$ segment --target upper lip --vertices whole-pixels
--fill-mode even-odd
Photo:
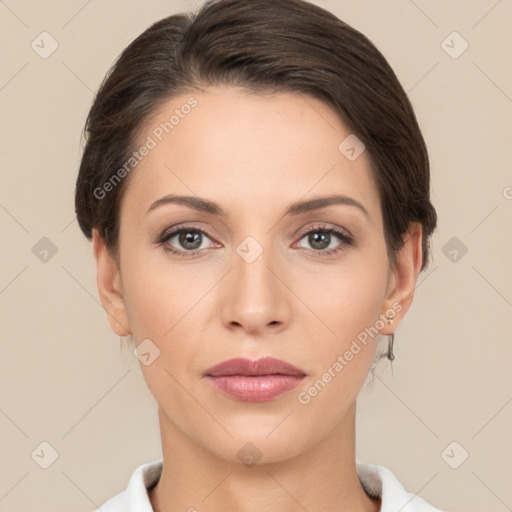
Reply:
[[[287,362],[271,357],[264,357],[254,361],[243,358],[235,358],[224,361],[212,367],[205,371],[204,375],[209,376],[219,376],[242,375],[250,376],[269,375],[273,375],[278,374],[283,375],[304,376],[305,374],[302,370]]]

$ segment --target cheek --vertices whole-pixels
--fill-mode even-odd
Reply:
[[[137,243],[133,240],[125,240],[122,249],[122,261],[123,283],[126,309],[135,341],[147,338],[161,340],[171,336],[173,327],[192,305],[192,300],[198,295],[194,291],[194,283],[198,282],[197,276],[192,275],[192,265],[178,267],[170,265],[167,257],[163,249],[155,246],[149,241],[141,241]]]
[[[296,281],[295,293],[302,298],[314,315],[306,310],[302,326],[306,339],[314,340],[313,345],[303,347],[310,352],[314,372],[317,379],[331,368],[331,377],[334,372],[336,377],[328,387],[333,388],[357,389],[365,379],[373,358],[379,331],[384,325],[381,317],[382,305],[385,299],[388,276],[386,261],[379,257],[376,250],[374,255],[363,255],[359,258],[348,259],[340,265],[327,267],[304,273],[301,279]]]
[[[207,292],[215,286],[216,276],[206,269],[202,269],[203,277],[199,280],[197,266],[193,264],[179,266],[170,264],[162,249],[154,249],[143,251],[126,247],[127,256],[124,262],[125,278],[123,282],[126,310],[136,345],[148,338],[161,352],[153,364],[142,367],[146,379],[153,390],[163,382],[168,387],[170,377],[166,370],[178,378],[183,372],[198,373],[198,355],[201,351],[200,341],[206,339],[201,334],[207,313],[204,308],[209,304]]]
[[[315,342],[307,344],[304,348],[309,355],[312,370],[308,379],[297,398],[305,427],[316,428],[318,416],[324,416],[324,422],[321,428],[327,432],[343,418],[351,404],[353,404],[368,374],[374,355],[378,338],[378,330],[383,327],[380,315],[385,293],[386,276],[385,267],[362,271],[354,268],[352,272],[331,272],[329,280],[317,275],[315,281],[317,286],[322,285],[323,293],[311,293],[311,297],[323,297],[315,303],[315,310],[323,323],[316,320],[305,323],[306,337]],[[311,282],[308,278],[304,283],[304,293]]]
[[[125,303],[135,343],[148,339],[157,347],[158,356],[150,364],[145,365],[142,360],[140,366],[147,385],[159,405],[166,404],[173,407],[178,418],[187,417],[187,403],[190,407],[190,399],[179,383],[183,383],[200,372],[197,367],[200,351],[198,331],[200,323],[199,316],[204,313],[200,299],[208,289],[208,280],[201,283],[186,271],[174,272],[170,266],[163,268],[155,262],[148,264],[148,260],[139,261],[132,252],[131,261],[125,265],[127,277]]]
[[[355,336],[367,327],[374,324],[379,317],[386,294],[389,275],[385,263],[381,258],[358,258],[354,257],[337,265],[305,268],[294,280],[294,290],[317,318],[315,325],[326,338],[337,339],[341,343]]]

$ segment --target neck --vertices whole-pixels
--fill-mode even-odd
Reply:
[[[309,510],[317,510],[343,512],[379,512],[380,500],[369,497],[364,491],[357,475],[355,459],[355,403],[345,417],[331,433],[318,444],[290,459],[279,462],[249,466],[219,458],[189,438],[171,422],[160,409],[159,418],[163,451],[163,470],[158,483],[149,493],[154,512],[169,512],[205,510],[209,512],[223,512],[228,509],[242,512],[271,511],[291,512]]]

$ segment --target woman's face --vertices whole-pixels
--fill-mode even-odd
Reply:
[[[392,333],[405,310],[398,302],[396,273],[387,259],[380,202],[366,154],[330,108],[312,97],[286,93],[260,97],[238,89],[217,87],[176,97],[164,105],[148,123],[140,142],[139,161],[123,199],[120,217],[120,274],[114,279],[121,299],[113,303],[112,316],[132,333],[137,346],[142,343],[139,353],[144,377],[159,406],[163,421],[215,455],[236,462],[248,441],[256,447],[264,462],[285,460],[317,444],[345,420],[367,375],[376,348],[377,333]],[[269,356],[288,362],[303,372],[301,377],[206,377],[205,371],[230,358],[258,359]],[[384,315],[390,310],[396,314],[394,328],[386,324]],[[336,196],[343,199],[323,204],[323,199]],[[234,396],[221,391],[234,388]]]

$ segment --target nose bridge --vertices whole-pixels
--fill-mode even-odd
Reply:
[[[238,245],[233,253],[233,270],[226,288],[222,316],[226,325],[235,323],[240,325],[249,331],[257,331],[266,328],[270,325],[283,324],[287,322],[289,311],[288,299],[285,286],[276,276],[280,267],[277,255],[272,248],[272,243],[265,247],[253,237],[249,236]]]

